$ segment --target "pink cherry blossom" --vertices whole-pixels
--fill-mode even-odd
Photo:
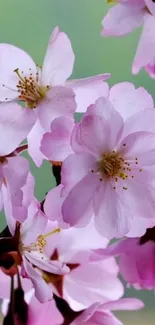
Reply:
[[[110,90],[108,94],[102,94],[110,100],[116,110],[120,113],[124,120],[139,112],[139,123],[135,125],[134,120],[134,116],[128,122],[130,125],[130,133],[131,131],[131,125],[132,127],[132,132],[139,130],[145,131],[149,131],[154,132],[154,126],[149,122],[152,115],[155,119],[154,112],[150,109],[154,108],[154,104],[152,96],[142,87],[137,88],[131,83],[127,82],[123,82],[114,85]],[[70,141],[72,132],[74,125],[74,121],[66,117],[62,117],[55,119],[51,125],[51,131],[44,134],[41,143],[40,149],[45,158],[49,160],[59,161],[63,161],[67,156],[73,152]],[[145,119],[144,118],[144,111],[141,119],[141,111],[147,109]],[[36,146],[34,146],[34,151],[36,154]]]
[[[56,118],[62,116],[66,116],[72,118],[76,108],[75,94],[79,110],[86,110],[87,105],[96,100],[101,94],[106,94],[108,91],[108,85],[104,81],[111,75],[107,74],[103,74],[98,76],[78,80],[74,80],[66,82],[67,78],[71,75],[74,63],[74,53],[72,49],[71,43],[68,37],[65,33],[60,31],[59,27],[56,27],[50,37],[42,67],[37,66],[31,57],[24,51],[10,44],[0,44],[0,68],[1,72],[0,81],[0,101],[10,102],[16,100],[24,102],[27,107],[31,108],[31,113],[33,121],[34,128],[32,130],[32,134],[30,133],[28,140],[30,148],[29,152],[36,163],[39,166],[44,158],[39,150],[38,137],[42,136],[42,129],[46,131],[50,131],[51,122]],[[34,142],[37,142],[38,149],[36,154],[34,149],[35,145]],[[2,111],[3,116],[6,111]],[[25,124],[28,122],[25,118]]]
[[[120,256],[119,266],[121,274],[128,283],[132,285],[137,289],[151,289],[155,288],[155,244],[154,240],[155,236],[155,227],[154,227],[147,230],[145,234],[140,238],[130,238],[122,240],[112,245],[105,249],[96,250],[93,256],[92,255],[92,260],[98,260],[100,255],[101,260],[107,256],[116,256],[116,255]]]
[[[122,322],[117,319],[111,312],[111,310],[135,310],[140,309],[144,307],[144,305],[142,301],[134,298],[123,298],[118,300],[105,303],[96,303],[91,306],[86,310],[85,310],[70,324],[73,325],[123,325]]]
[[[25,221],[20,224],[19,245],[18,249],[20,256],[22,259],[22,270],[21,275],[31,280],[35,289],[35,294],[40,302],[44,302],[52,299],[52,291],[51,289],[42,277],[42,272],[45,271],[50,273],[57,274],[61,275],[69,272],[69,268],[65,264],[58,261],[50,260],[44,253],[44,248],[47,242],[46,238],[55,233],[55,230],[47,234],[42,235],[47,224],[48,219],[40,209],[40,204],[36,201],[32,201],[28,209],[28,215]],[[13,228],[13,219],[11,225],[11,231]],[[60,230],[56,228],[56,232]]]
[[[155,134],[148,132],[139,130],[139,114],[145,118],[145,111],[150,111],[146,109],[132,116],[124,122],[121,116],[113,107],[107,99],[101,98],[93,105],[89,107],[81,122],[74,127],[72,135],[72,148],[75,153],[71,155],[63,162],[62,169],[62,185],[64,185],[64,193],[66,192],[67,196],[62,206],[63,218],[65,222],[73,226],[84,227],[88,222],[94,213],[95,224],[99,232],[108,238],[120,237],[128,233],[131,228],[133,216],[154,218],[154,204],[155,204],[153,192],[154,188]],[[153,118],[149,122],[149,128],[154,127],[154,109],[150,113]],[[132,118],[132,123],[129,122]]]
[[[106,301],[120,298],[123,293],[123,286],[117,276],[119,269],[114,259],[107,259],[104,261],[97,261],[93,262],[89,260],[92,253],[92,249],[103,247],[106,247],[108,240],[103,237],[104,236],[99,235],[94,226],[93,220],[86,228],[81,229],[73,228],[61,230],[59,234],[50,237],[45,248],[45,251],[48,256],[54,256],[56,260],[66,264],[70,269],[70,273],[64,275],[58,278],[58,277],[51,276],[46,273],[45,277],[50,284],[56,289],[55,293],[60,296],[68,302],[70,306],[75,312],[86,308],[96,301]],[[51,229],[51,223],[50,221],[45,232]],[[52,229],[56,228],[55,222]]]
[[[130,0],[125,1],[121,0],[118,0],[116,5],[110,9],[107,14],[103,19],[102,23],[103,27],[101,34],[103,36],[123,36],[131,32],[135,29],[141,26],[143,27],[142,32],[132,67],[132,71],[134,74],[139,73],[140,69],[144,67],[151,77],[155,78],[155,43],[154,39],[155,19],[155,3],[151,0],[134,1]]]

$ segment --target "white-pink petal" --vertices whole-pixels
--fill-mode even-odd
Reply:
[[[155,40],[154,36],[155,24],[155,17],[149,14],[146,14],[145,17],[143,28],[139,43],[134,60],[132,67],[132,72],[133,74],[137,74],[141,69],[149,64],[154,60],[155,56]]]
[[[54,119],[61,116],[66,116],[72,118],[74,113],[76,109],[75,95],[72,89],[60,86],[56,86],[56,87],[51,88],[47,93],[45,98],[41,101],[40,102],[36,109],[37,114],[41,125],[46,132],[50,131],[51,124]]]
[[[15,150],[19,145],[27,136],[31,130],[36,120],[36,116],[34,112],[35,111],[29,110],[31,109],[21,107],[21,106],[16,103],[1,103],[0,106],[0,136],[1,140],[0,145],[0,156],[3,156],[8,154]]]
[[[103,28],[101,34],[103,36],[122,36],[131,32],[136,28],[140,26],[143,22],[144,17],[144,13],[145,13],[143,9],[135,8],[123,5],[116,5],[110,9],[105,17],[103,18],[102,23]]]
[[[70,139],[72,131],[74,126],[74,122],[73,120],[66,117],[59,117],[61,118],[57,118],[52,122],[51,127],[51,131],[47,133],[45,133],[42,139],[41,144],[40,150],[49,160],[60,161],[64,161],[64,159],[68,157],[73,151],[70,144]]]
[[[9,44],[0,44],[0,72],[1,70],[0,79],[0,101],[6,101],[4,100],[10,101],[17,98],[19,94],[18,92],[18,88],[16,87],[19,81],[19,77],[17,75],[14,70],[19,69],[19,73],[23,76],[25,77],[30,76],[30,72],[34,76],[36,76],[37,68],[36,70],[36,65],[30,56],[23,50],[19,48]]]
[[[65,81],[69,78],[72,73],[75,58],[71,43],[68,37],[65,33],[60,31],[59,27],[55,27],[55,28],[50,38],[44,60],[42,70],[41,83],[46,86],[47,85],[51,86],[64,85]]]

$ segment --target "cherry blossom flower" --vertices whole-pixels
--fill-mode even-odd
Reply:
[[[96,301],[106,301],[120,298],[123,293],[123,287],[117,276],[119,270],[114,258],[103,261],[96,262],[88,261],[92,253],[92,249],[106,247],[108,240],[98,234],[98,233],[95,229],[93,221],[85,228],[81,229],[73,228],[61,230],[61,232],[54,236],[50,236],[45,249],[45,253],[53,259],[65,264],[70,268],[70,272],[67,274],[54,276],[54,274],[50,275],[48,272],[44,272],[44,279],[52,286],[52,290],[58,295],[67,301],[70,306],[75,312],[86,308]],[[51,223],[50,221],[47,228],[45,231],[51,229]],[[57,228],[57,224],[53,223],[53,229]]]
[[[116,110],[120,113],[124,120],[139,112],[139,130],[146,131],[154,131],[153,123],[151,129],[151,125],[147,122],[150,120],[150,114],[154,116],[154,111],[150,112],[150,109],[155,108],[152,96],[142,87],[136,88],[132,83],[128,82],[123,82],[113,85],[107,94],[102,93],[102,95],[110,100]],[[74,121],[66,117],[61,117],[56,119],[55,119],[51,125],[51,130],[43,135],[41,143],[40,149],[44,156],[44,159],[56,161],[63,161],[69,154],[74,153],[70,143],[72,131],[74,126]],[[149,109],[146,113],[145,119],[143,118],[141,122],[141,110]],[[130,132],[131,130],[131,124],[134,132],[134,125],[136,132],[138,126],[133,124],[132,118],[130,124]],[[36,152],[36,148],[34,148],[35,153]]]
[[[131,0],[118,0],[116,5],[109,10],[107,14],[103,19],[102,23],[103,27],[101,34],[103,36],[123,36],[131,32],[140,26],[144,27],[143,28],[142,32],[132,67],[132,71],[134,74],[139,73],[140,69],[144,67],[151,77],[155,78],[155,43],[154,39],[155,19],[155,5],[154,1],[150,0],[133,1]]]
[[[105,249],[95,250],[94,255],[92,255],[92,260],[98,260],[100,255],[101,260],[106,258],[104,256],[114,256],[118,255],[120,258],[119,265],[121,274],[128,283],[132,285],[137,289],[145,289],[150,290],[155,288],[155,227],[149,228],[143,236],[139,238],[130,238],[122,240],[112,245]]]
[[[94,213],[95,224],[99,232],[108,238],[120,237],[128,233],[131,227],[133,216],[140,218],[154,217],[154,173],[155,149],[154,142],[155,134],[150,132],[141,131],[141,124],[139,129],[139,116],[141,120],[145,119],[145,111],[149,112],[151,118],[146,123],[150,129],[154,127],[154,110],[145,110],[132,116],[124,122],[121,116],[113,107],[107,99],[101,98],[93,105],[89,107],[81,122],[74,127],[72,135],[72,148],[75,153],[71,155],[63,162],[62,169],[62,184],[64,188],[61,195],[67,196],[62,206],[62,210],[64,222],[68,223],[72,226],[84,227],[89,221]]]
[[[37,165],[40,166],[44,157],[39,149],[41,137],[43,136],[44,132],[50,131],[50,127],[53,120],[61,116],[66,116],[72,118],[76,108],[76,103],[78,106],[77,111],[86,110],[87,106],[95,101],[99,97],[104,94],[108,93],[108,86],[104,81],[111,75],[107,74],[103,74],[88,78],[78,80],[66,81],[72,72],[74,63],[74,53],[72,49],[71,43],[68,37],[65,33],[60,31],[59,27],[56,27],[50,37],[44,60],[42,67],[37,66],[31,57],[21,49],[9,44],[0,44],[0,68],[1,72],[0,81],[0,101],[10,102],[17,100],[25,103],[26,106],[30,109],[34,127],[28,137],[28,147],[29,153],[32,157]],[[28,122],[25,118],[25,124]],[[76,102],[75,101],[75,94],[76,96]],[[4,116],[5,111],[3,111]]]
[[[15,232],[14,236],[18,237],[18,255],[17,264],[22,265],[21,276],[31,279],[32,282],[35,289],[35,294],[40,302],[44,302],[52,299],[52,291],[51,289],[42,278],[42,272],[45,271],[50,273],[57,274],[61,275],[69,272],[69,268],[65,264],[58,261],[53,261],[48,258],[44,253],[44,247],[46,246],[47,242],[46,238],[50,236],[56,232],[60,231],[60,229],[53,230],[49,233],[43,234],[43,232],[47,224],[48,219],[40,209],[39,203],[37,201],[33,201],[29,207],[28,212],[28,216],[24,222],[17,226]],[[12,226],[11,231],[13,227],[13,219],[11,225]]]
[[[91,325],[89,324],[98,325],[103,325],[101,324],[108,325],[123,325],[122,322],[117,319],[111,312],[112,309],[113,311],[120,310],[135,310],[143,308],[144,306],[143,302],[137,299],[133,298],[123,298],[115,301],[111,301],[104,304],[102,303],[98,303],[94,304],[80,314],[71,324],[72,325]]]

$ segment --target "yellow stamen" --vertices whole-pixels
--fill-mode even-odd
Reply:
[[[41,236],[46,237],[47,237],[52,235],[56,233],[58,233],[62,230],[61,229],[60,227],[44,235]]]

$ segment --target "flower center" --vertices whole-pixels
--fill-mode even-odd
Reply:
[[[118,181],[120,179],[124,181],[128,179],[132,179],[137,176],[137,172],[141,172],[144,170],[141,168],[139,168],[139,162],[138,158],[125,159],[121,153],[122,152],[111,151],[113,152],[103,154],[97,164],[97,168],[91,170],[92,173],[98,173],[100,177],[100,181],[110,180],[111,178],[112,182],[113,189],[116,189],[116,184]],[[127,190],[126,181],[123,185],[123,190]],[[123,147],[127,146],[124,142]]]
[[[26,246],[21,243],[20,245],[20,249],[23,253],[25,251],[29,252],[33,251],[37,251],[41,253],[43,253],[43,249],[46,245],[47,243],[46,238],[56,233],[59,233],[61,229],[62,228],[58,228],[44,235],[39,235],[36,242],[34,243],[32,243],[28,246]]]
[[[39,72],[36,73],[36,77],[33,76],[31,72],[29,77],[25,77],[23,74],[23,71],[20,72],[18,68],[13,71],[18,75],[19,79],[17,86],[18,91],[19,95],[18,97],[20,100],[25,102],[29,108],[35,108],[39,101],[43,99],[49,89],[49,88],[48,84],[46,87],[42,86],[39,85]]]
[[[98,168],[101,173],[102,174],[110,178],[115,178],[119,177],[123,179],[127,178],[128,176],[126,172],[128,169],[128,171],[130,170],[129,168],[130,164],[126,163],[123,158],[119,156],[119,154],[113,151],[114,152],[110,153],[104,154],[98,164]]]

